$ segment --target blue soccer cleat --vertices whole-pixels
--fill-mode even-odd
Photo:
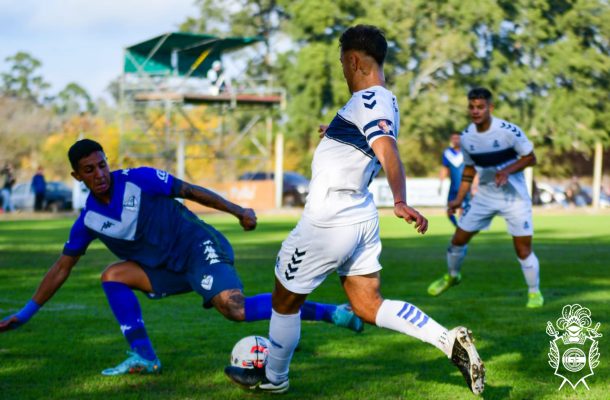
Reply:
[[[344,327],[359,333],[363,331],[364,327],[363,321],[355,314],[349,304],[344,304],[337,306],[332,314],[332,318],[333,324],[340,327]]]
[[[161,364],[158,358],[152,361],[145,359],[136,353],[128,351],[129,357],[124,361],[115,367],[106,369],[102,371],[102,375],[107,376],[115,376],[129,374],[159,374],[161,371]]]

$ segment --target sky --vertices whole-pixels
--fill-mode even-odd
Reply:
[[[0,72],[8,71],[9,65],[4,59],[23,50],[43,62],[40,72],[45,80],[51,84],[49,94],[57,94],[70,82],[75,82],[85,88],[94,99],[100,97],[111,98],[105,90],[109,82],[121,74],[123,66],[123,48],[170,31],[176,31],[178,26],[189,16],[198,16],[193,0],[0,0]]]

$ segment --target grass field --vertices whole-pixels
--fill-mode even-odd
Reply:
[[[442,216],[432,217],[428,235],[419,238],[400,221],[388,216],[381,218],[383,279],[384,297],[411,301],[447,327],[463,324],[472,329],[488,372],[485,399],[610,399],[610,215],[542,215],[536,217],[535,251],[541,261],[543,290],[547,303],[542,310],[525,309],[525,284],[502,220],[495,220],[491,229],[475,238],[464,265],[464,283],[437,299],[426,296],[427,285],[445,271],[445,251],[452,229]],[[127,346],[110,311],[98,279],[103,268],[116,259],[98,242],[94,242],[59,293],[25,326],[0,336],[0,399],[221,399],[258,398],[231,385],[222,373],[234,342],[249,334],[267,334],[268,322],[240,324],[225,320],[215,310],[202,310],[198,296],[188,294],[151,302],[140,296],[148,330],[164,368],[163,375],[104,378],[98,372],[123,360]],[[304,323],[300,350],[296,353],[291,370],[291,390],[284,399],[465,399],[473,398],[456,369],[433,347],[406,336],[369,326],[360,335],[322,323]],[[68,234],[72,218],[37,221],[0,221],[0,318],[19,310],[31,296],[40,279],[59,254]],[[591,309],[593,322],[601,322],[600,365],[587,380],[590,392],[581,385],[574,391],[567,383],[559,393],[560,380],[548,364],[549,337],[544,333],[547,321],[556,321],[564,305],[578,303]],[[257,231],[244,234],[234,219],[215,216],[206,219],[226,234],[234,245],[238,270],[249,295],[272,290],[274,261],[281,242],[295,223],[297,218],[260,216]],[[311,296],[311,300],[340,303],[347,301],[334,275]]]

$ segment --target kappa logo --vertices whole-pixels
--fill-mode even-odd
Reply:
[[[499,148],[500,146],[499,142],[497,141],[499,140],[494,140],[493,145],[494,148]]]
[[[104,230],[109,228],[113,226],[114,224],[113,222],[109,221],[105,221],[102,226],[100,230],[100,231],[104,231]]]
[[[206,256],[206,260],[210,265],[212,264],[219,263],[220,261],[217,253],[215,248],[212,246],[213,242],[209,240],[207,240],[203,243],[204,251],[204,255]]]
[[[291,260],[292,261],[288,263],[287,268],[284,274],[287,280],[291,280],[294,279],[295,275],[299,268],[297,265],[301,263],[302,263],[304,255],[306,254],[306,251],[300,252],[299,253],[298,248],[296,248],[295,251],[292,256]]]
[[[470,147],[470,151],[474,151],[475,150],[474,145],[471,144]]]
[[[203,275],[203,277],[201,281],[201,287],[205,290],[209,290],[212,288],[213,282],[213,276],[209,275]]]
[[[598,338],[603,336],[598,331],[600,323],[596,324],[594,328],[590,328],[592,323],[590,310],[577,304],[563,306],[562,315],[556,322],[557,331],[551,322],[547,322],[546,333],[554,338],[550,341],[549,364],[555,371],[554,375],[564,378],[558,390],[561,390],[567,381],[575,390],[580,382],[589,390],[585,378],[594,375],[593,371],[599,364]]]
[[[523,227],[524,229],[528,230],[530,226],[529,225],[528,221],[525,221]]]

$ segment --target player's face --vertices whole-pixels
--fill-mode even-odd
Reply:
[[[72,176],[76,179],[83,182],[92,193],[96,196],[101,196],[108,193],[110,191],[111,183],[110,171],[108,166],[106,157],[104,153],[100,151],[97,151],[90,154],[90,155],[79,160],[77,170],[72,173]]]
[[[456,148],[460,147],[460,135],[456,134],[452,134],[450,137],[450,144],[452,148]]]
[[[483,125],[490,121],[491,117],[491,113],[493,110],[493,105],[484,99],[471,99],[468,103],[468,109],[471,120],[475,125]]]

